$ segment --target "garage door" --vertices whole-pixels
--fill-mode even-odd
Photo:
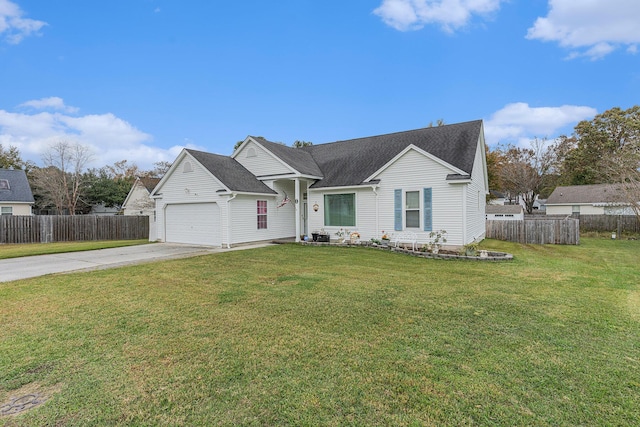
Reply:
[[[166,218],[166,241],[174,243],[183,243],[204,245],[221,246],[221,235],[219,206],[215,203],[203,203],[201,204],[179,204],[167,205],[165,212]]]

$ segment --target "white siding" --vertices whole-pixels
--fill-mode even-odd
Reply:
[[[483,167],[484,145],[479,141],[476,152],[474,166],[471,178],[471,182],[466,189],[466,231],[463,245],[464,244],[484,239],[486,232],[486,217],[485,213],[487,189],[485,187],[485,180]]]
[[[127,201],[127,204],[123,206],[123,215],[152,215],[154,209],[153,204],[153,200],[149,197],[149,193],[145,186],[140,181],[136,181]]]
[[[520,213],[521,214],[486,214],[486,220],[497,221],[517,221],[524,220],[524,214]]]
[[[376,225],[376,198],[375,194],[370,186],[364,186],[361,188],[347,188],[339,190],[316,190],[310,189],[308,195],[309,216],[308,227],[310,234],[323,229],[329,233],[332,239],[337,239],[335,232],[339,231],[341,227],[331,226],[324,225],[324,194],[355,194],[356,210],[356,225],[353,227],[346,227],[350,232],[357,231],[361,234],[361,240],[368,240],[372,238],[380,237]],[[319,208],[316,212],[312,209],[314,204],[317,204]]]
[[[270,153],[259,146],[252,141],[250,141],[234,158],[257,177],[292,173],[292,171]],[[247,156],[251,152],[256,155],[252,156]]]
[[[290,181],[278,181],[265,183],[279,193],[278,196],[268,195],[261,196],[257,195],[239,195],[229,202],[229,209],[231,229],[230,243],[234,244],[295,237],[295,220],[294,183]],[[267,200],[267,229],[257,229],[257,204],[257,200]],[[277,209],[282,199],[283,191],[287,193],[292,201]]]
[[[445,178],[453,171],[412,149],[376,177],[381,180],[379,189],[380,197],[380,229],[394,234],[394,189],[402,189],[403,193],[407,191],[420,191],[421,218],[423,210],[422,188],[432,188],[432,231],[445,230],[447,234],[447,245],[461,245],[463,240],[462,214],[463,210],[463,185],[451,185]],[[429,232],[416,229],[409,229],[417,234],[419,243],[427,243],[429,239]]]
[[[433,230],[447,230],[447,245],[463,245],[463,199],[465,184],[453,185],[445,179],[453,171],[412,149],[374,178],[382,180],[376,190],[377,196],[370,186],[359,188],[347,188],[340,190],[313,190],[309,192],[309,204],[311,208],[315,202],[320,207],[316,213],[311,209],[309,219],[309,232],[324,228],[335,239],[334,233],[340,227],[325,227],[324,222],[324,194],[356,193],[356,225],[353,229],[360,232],[362,241],[381,237],[383,230],[388,233],[394,233],[394,189],[406,191],[420,191],[421,225],[424,206],[422,192],[423,188],[432,188],[432,210]],[[418,235],[419,243],[428,243],[430,232],[426,232],[422,229],[410,229]],[[484,202],[481,202],[482,223],[484,227]]]
[[[12,207],[12,215],[17,216],[28,216],[32,215],[32,208],[30,204],[19,203],[13,204],[15,203],[0,203],[0,207]]]
[[[156,200],[156,234],[153,238],[150,234],[150,240],[166,241],[166,230],[167,224],[165,216],[167,205],[176,204],[211,203],[219,203],[219,223],[222,229],[221,239],[222,243],[226,243],[225,237],[226,203],[228,196],[221,196],[216,192],[224,188],[219,181],[190,156],[186,154],[172,170],[160,189],[161,198]],[[187,161],[191,164],[191,171],[186,173],[184,165]]]

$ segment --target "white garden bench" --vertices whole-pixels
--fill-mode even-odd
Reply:
[[[397,248],[400,244],[411,244],[414,252],[416,249],[417,240],[417,236],[414,232],[404,231],[406,232],[396,233],[392,236],[392,241]]]

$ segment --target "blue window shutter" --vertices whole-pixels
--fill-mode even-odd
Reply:
[[[397,188],[394,192],[394,229],[397,231],[402,231],[403,227],[402,214],[403,209],[402,208],[402,190]]]
[[[432,231],[432,188],[423,188],[424,202],[424,231]]]

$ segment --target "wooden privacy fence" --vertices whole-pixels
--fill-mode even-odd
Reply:
[[[640,233],[640,222],[635,215],[580,215],[580,228],[582,232],[592,231],[611,232],[616,231],[620,235],[627,233],[635,234]]]
[[[559,244],[578,245],[580,242],[580,220],[572,218],[565,218],[561,219],[527,219],[519,221],[506,221],[486,220],[486,237],[501,240],[530,244]]]
[[[132,240],[149,238],[149,216],[99,216],[91,215],[69,216],[56,216],[0,216],[0,244],[7,243],[43,243],[77,241],[112,240]]]

